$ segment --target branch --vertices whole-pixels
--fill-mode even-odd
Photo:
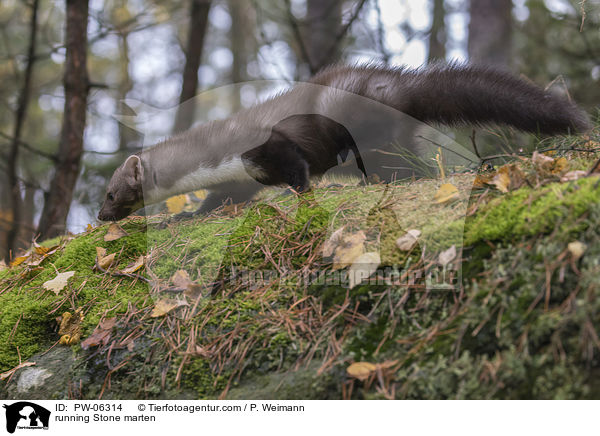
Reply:
[[[24,141],[20,139],[16,139],[18,143],[18,145],[31,152],[54,162],[58,162],[58,158],[54,155],[43,151],[36,148]],[[0,135],[6,139],[11,141],[11,142],[15,141],[15,138],[0,131]]]
[[[312,62],[303,38],[302,33],[299,27],[298,23],[293,15],[290,0],[285,0],[286,5],[286,9],[288,21],[290,25],[298,43],[301,52],[303,57],[307,64],[312,75],[316,72]]]

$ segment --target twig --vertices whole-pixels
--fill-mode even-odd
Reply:
[[[105,274],[108,274],[114,277],[127,277],[141,280],[149,284],[151,283],[151,280],[141,275],[132,273],[114,272],[110,272],[100,266],[98,262],[98,259],[96,257],[95,264],[96,269]]]

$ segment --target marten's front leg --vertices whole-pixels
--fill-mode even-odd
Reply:
[[[259,182],[265,185],[288,185],[298,192],[302,192],[307,191],[310,185],[309,176],[309,165],[300,152],[298,146],[283,135],[274,131],[268,141],[257,147],[242,154],[242,159],[249,174]]]

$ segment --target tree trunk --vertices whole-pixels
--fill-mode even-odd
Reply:
[[[196,94],[198,83],[198,70],[200,63],[203,50],[205,36],[208,25],[208,15],[211,4],[211,0],[192,0],[191,6],[185,67],[183,73],[183,82],[179,102],[180,105],[177,111],[175,123],[173,131],[178,132],[186,130],[190,127],[193,122],[195,104],[192,99]],[[183,102],[187,102],[186,104],[182,106]]]
[[[445,11],[444,0],[433,0],[432,23],[429,38],[429,44],[428,63],[437,60],[444,60],[446,56],[446,43],[447,39],[445,21]]]
[[[42,213],[38,230],[41,240],[57,236],[64,232],[75,185],[79,174],[81,158],[83,150],[83,137],[86,120],[86,108],[89,83],[86,65],[87,59],[87,42],[88,0],[66,0],[66,58],[64,76],[65,102],[62,129],[57,163],[55,169],[55,173]]]
[[[470,0],[470,18],[468,44],[469,60],[493,65],[506,66],[509,64],[511,52],[512,8],[512,0]]]
[[[12,139],[7,162],[8,171],[7,180],[10,191],[11,217],[10,225],[6,234],[6,240],[5,251],[1,254],[8,260],[10,259],[12,250],[16,248],[16,244],[21,224],[21,209],[22,207],[21,188],[18,176],[18,168],[19,164],[18,157],[22,130],[26,116],[30,93],[32,74],[33,76],[33,65],[35,61],[35,54],[37,31],[37,21],[39,1],[34,0],[32,6],[31,14],[28,56],[23,85],[20,95],[15,117],[15,122]]]
[[[246,69],[251,48],[255,45],[253,37],[251,22],[253,11],[249,2],[245,0],[228,0],[228,6],[232,22],[230,31],[231,49],[233,56],[233,61],[231,73],[231,79],[233,84],[238,84],[247,80],[247,76]],[[233,98],[234,111],[241,107],[240,96],[238,92]]]
[[[307,9],[305,33],[307,62],[312,75],[328,64],[334,62],[339,58],[340,52],[339,42],[342,29],[342,0],[307,0]]]

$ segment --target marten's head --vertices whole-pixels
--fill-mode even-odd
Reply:
[[[98,215],[98,219],[104,221],[117,221],[125,217],[144,206],[143,188],[144,170],[141,159],[138,155],[132,155],[115,171],[108,185],[106,196],[100,211]]]

